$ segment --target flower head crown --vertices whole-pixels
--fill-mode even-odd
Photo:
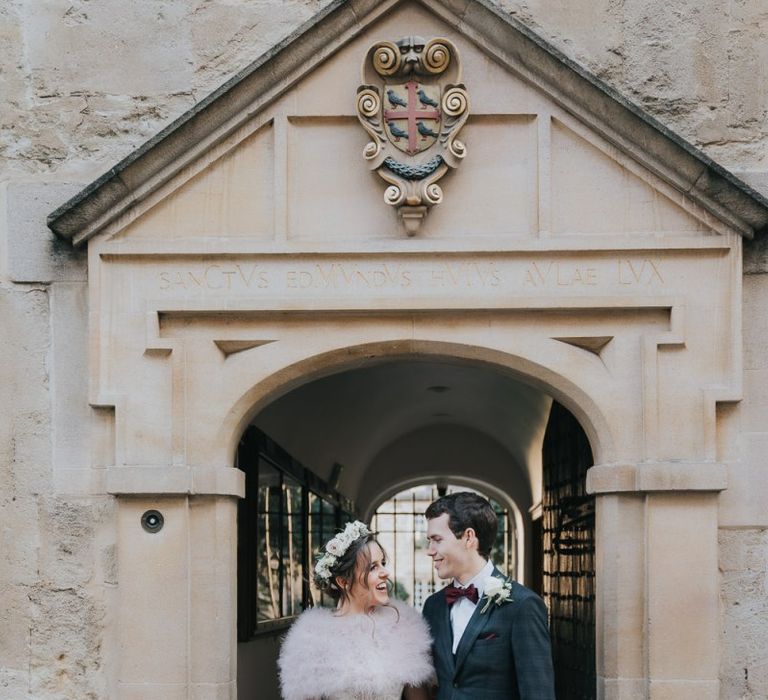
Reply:
[[[325,551],[319,558],[315,566],[315,574],[318,579],[325,583],[329,583],[331,576],[331,570],[333,567],[355,541],[363,537],[366,537],[372,534],[368,527],[361,521],[357,520],[347,524],[343,531],[339,533],[326,543],[325,547]]]

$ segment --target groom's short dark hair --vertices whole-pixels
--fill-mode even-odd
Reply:
[[[491,550],[496,539],[498,524],[498,517],[489,501],[478,494],[470,492],[456,492],[439,498],[430,504],[425,513],[426,518],[430,520],[439,517],[444,513],[449,515],[449,527],[456,537],[460,538],[469,527],[475,531],[479,544],[478,553],[485,558],[489,558]]]

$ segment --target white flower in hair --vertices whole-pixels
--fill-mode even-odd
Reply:
[[[326,579],[330,577],[330,569],[336,562],[336,557],[326,555],[318,561],[315,567],[315,573],[322,578]]]
[[[337,556],[340,554],[345,547],[338,537],[335,537],[327,543],[325,548],[327,553]]]
[[[362,537],[372,534],[366,525],[360,521],[356,521],[348,523],[343,531],[332,538],[325,546],[325,553],[320,556],[315,566],[315,574],[324,581],[328,581],[331,576],[331,569],[337,562],[340,557],[344,555],[353,542]]]

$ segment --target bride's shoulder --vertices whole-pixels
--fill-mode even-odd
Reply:
[[[421,619],[421,614],[411,605],[399,599],[390,599],[389,607],[394,608],[397,612],[400,619],[409,621],[415,619]]]
[[[306,634],[315,634],[333,625],[334,619],[333,613],[330,609],[321,607],[314,607],[308,609],[301,613],[291,626],[288,633],[288,638],[299,636]]]
[[[329,610],[322,608],[310,608],[300,614],[290,627],[281,645],[280,660],[282,669],[291,668],[301,663],[303,659],[320,654],[329,635],[332,616]]]
[[[301,613],[291,626],[281,645],[278,662],[282,696],[289,700],[299,700],[327,695],[332,696],[340,690],[332,684],[338,679],[336,669],[343,668],[336,649],[335,641],[339,636],[333,626],[334,619],[330,610],[318,607],[309,609]]]
[[[389,604],[396,609],[400,617],[406,621],[419,620],[423,619],[422,615],[416,608],[404,601],[397,599],[392,599]]]
[[[391,606],[397,613],[397,618],[395,624],[399,634],[422,636],[428,635],[428,626],[421,613],[409,604],[399,600],[393,600],[389,602]]]

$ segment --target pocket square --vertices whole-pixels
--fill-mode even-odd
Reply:
[[[487,641],[492,640],[498,638],[498,634],[494,632],[489,632],[479,637],[479,641]]]

